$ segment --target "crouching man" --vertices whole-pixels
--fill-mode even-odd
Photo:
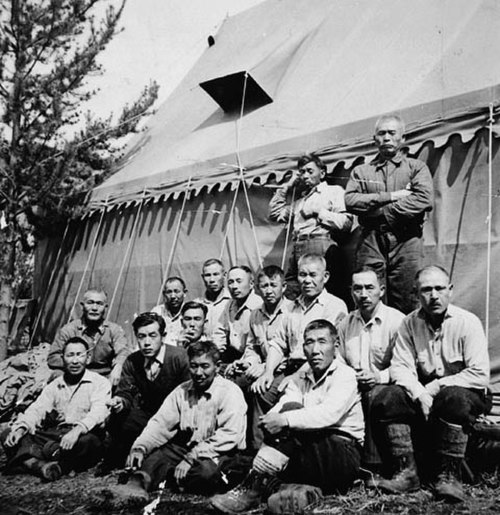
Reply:
[[[72,470],[81,471],[94,466],[100,458],[102,451],[103,426],[108,413],[107,403],[111,397],[111,384],[107,379],[96,373],[85,369],[91,357],[87,341],[79,337],[72,337],[67,340],[62,348],[63,374],[47,385],[38,398],[16,421],[10,430],[3,433],[1,438],[8,460],[5,472],[11,473],[28,471],[48,481],[53,481]]]
[[[305,327],[303,348],[308,364],[294,375],[287,385],[284,393],[277,405],[260,418],[265,432],[264,443],[255,456],[252,468],[244,482],[225,494],[213,496],[211,502],[213,507],[225,513],[241,513],[254,508],[276,490],[277,478],[289,483],[305,483],[318,487],[326,494],[344,492],[349,488],[358,475],[364,432],[363,413],[354,370],[336,359],[336,350],[338,342],[337,332],[333,324],[325,320],[314,320]]]
[[[187,349],[190,366],[191,380],[182,383],[169,395],[134,443],[127,460],[127,466],[135,469],[126,484],[115,487],[113,491],[118,496],[148,500],[148,491],[157,489],[160,483],[165,480],[172,486],[177,486],[188,493],[211,494],[223,488],[223,471],[237,451],[245,448],[246,416],[247,407],[241,389],[230,381],[218,375],[220,363],[220,352],[213,342],[201,341],[191,344]]]
[[[385,448],[393,473],[392,478],[379,481],[379,488],[391,493],[402,493],[419,488],[420,482],[416,464],[412,436],[422,435],[425,440],[424,445],[414,447],[423,455],[422,465],[431,463],[435,494],[439,498],[453,502],[464,501],[460,472],[468,441],[468,432],[478,416],[489,411],[487,388],[489,380],[489,361],[486,338],[480,321],[475,315],[450,303],[452,288],[448,273],[440,266],[428,266],[417,272],[416,285],[421,307],[408,315],[403,321],[396,340],[390,372],[395,385],[387,386],[374,400],[371,414],[373,423],[378,425],[381,442],[379,449]]]

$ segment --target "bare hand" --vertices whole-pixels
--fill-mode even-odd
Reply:
[[[134,470],[140,469],[144,460],[144,453],[142,449],[131,449],[131,450],[127,458],[126,465],[127,468],[130,468]]]
[[[5,445],[8,447],[12,447],[15,446],[26,433],[27,432],[26,428],[22,427],[20,427],[15,430],[11,430],[7,437],[5,441]]]
[[[122,366],[120,365],[115,365],[111,371],[109,377],[110,383],[111,381],[112,386],[116,386],[118,384],[121,374],[122,370]]]
[[[251,386],[250,388],[252,392],[262,395],[269,389],[274,379],[274,375],[266,372],[258,378]]]
[[[124,408],[124,401],[121,397],[117,396],[116,396],[106,403],[109,408],[114,412],[117,413],[121,412]]]
[[[410,195],[411,195],[412,192],[409,190],[404,189],[406,190],[399,190],[392,192],[391,193],[391,199],[392,201],[396,201],[404,198]]]
[[[428,419],[433,402],[433,398],[429,393],[425,392],[418,397],[418,400],[420,404],[422,412],[426,420]]]
[[[358,385],[362,391],[366,391],[372,389],[375,385],[379,383],[380,379],[380,375],[373,371],[366,369],[361,369],[356,371],[356,376],[358,383]]]
[[[192,466],[188,461],[182,460],[176,467],[174,471],[174,477],[178,485],[182,480],[184,480]]]
[[[436,379],[426,385],[425,387],[428,393],[433,397],[434,397],[439,393],[440,389],[440,385],[439,381]]]
[[[81,434],[84,432],[83,428],[79,426],[76,426],[67,433],[61,438],[60,445],[61,449],[66,450],[70,450],[73,448]]]
[[[285,414],[281,413],[275,413],[271,412],[264,415],[259,418],[259,426],[272,435],[276,434],[282,431],[288,424]]]
[[[264,374],[265,370],[265,365],[260,363],[255,364],[251,365],[246,369],[245,373],[245,377],[250,380],[253,381],[255,380]]]

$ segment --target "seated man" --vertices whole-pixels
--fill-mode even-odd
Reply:
[[[187,291],[186,284],[182,278],[176,276],[167,278],[162,292],[163,298],[163,303],[152,308],[151,311],[160,315],[164,318],[166,325],[166,329],[164,339],[164,343],[171,345],[176,345],[177,340],[182,330],[181,319],[181,314]]]
[[[189,301],[184,304],[181,311],[181,319],[182,329],[177,341],[176,344],[181,347],[187,348],[192,343],[203,340],[206,340],[205,332],[207,312],[208,310],[206,305],[197,301]]]
[[[373,269],[365,267],[353,272],[351,291],[357,309],[351,312],[339,325],[339,353],[346,363],[356,370],[358,386],[362,396],[362,401],[365,418],[365,440],[363,458],[363,467],[375,472],[380,468],[381,460],[372,436],[369,413],[373,399],[390,380],[389,369],[393,350],[398,330],[404,317],[402,313],[395,309],[387,306],[383,303],[384,287]],[[371,482],[369,477],[367,484],[371,486]]]
[[[228,273],[228,289],[232,298],[222,314],[213,337],[215,343],[218,347],[222,354],[222,362],[225,364],[231,363],[242,356],[245,347],[249,332],[249,323],[251,311],[262,305],[262,300],[253,292],[253,280],[252,271],[245,265],[231,267]]]
[[[212,339],[214,333],[220,320],[225,308],[232,298],[225,286],[226,273],[223,263],[218,259],[212,258],[207,260],[203,263],[201,276],[205,286],[205,292],[204,296],[196,300],[204,304],[208,309],[206,318],[205,333],[209,339]]]
[[[379,481],[379,489],[393,493],[401,493],[418,489],[420,484],[415,458],[412,436],[418,436],[419,432],[426,441],[421,450],[417,445],[417,450],[427,451],[422,464],[433,463],[434,487],[436,497],[455,502],[465,500],[460,477],[460,471],[468,441],[468,432],[478,416],[487,412],[490,407],[487,396],[490,369],[486,338],[480,320],[473,314],[450,303],[452,288],[447,271],[440,267],[431,265],[424,268],[417,273],[416,284],[421,307],[406,316],[399,330],[394,349],[390,372],[395,385],[388,386],[374,398],[372,406],[372,420],[378,425],[382,440],[379,449],[386,450],[393,473],[392,478]]]
[[[88,341],[79,337],[72,337],[65,341],[62,348],[63,374],[47,385],[42,391],[40,395],[15,422],[11,428],[2,434],[2,441],[8,460],[5,471],[10,474],[19,471],[27,471],[39,476],[48,481],[53,481],[72,470],[81,471],[95,465],[101,456],[103,431],[104,422],[109,413],[107,403],[111,397],[111,384],[107,379],[96,373],[85,369],[90,359]]]
[[[364,429],[363,414],[354,370],[336,359],[337,332],[333,324],[325,320],[314,320],[305,327],[303,348],[308,364],[304,369],[293,375],[277,405],[260,420],[266,434],[263,444],[254,459],[252,468],[244,483],[225,494],[212,497],[211,502],[213,507],[225,513],[241,513],[256,507],[272,493],[273,477],[277,476],[287,482],[305,483],[319,487],[326,493],[345,493],[359,474],[360,453]]]
[[[151,312],[147,312],[139,315],[132,323],[139,350],[131,354],[125,362],[115,396],[109,401],[112,413],[108,428],[112,440],[104,459],[96,473],[98,475],[106,474],[115,468],[123,467],[131,446],[134,441],[140,434],[149,420],[158,410],[169,393],[181,383],[189,379],[189,364],[185,349],[164,344],[162,340],[165,330],[165,321],[159,314]]]
[[[197,342],[189,346],[187,350],[189,356],[191,379],[177,387],[167,398],[133,445],[126,464],[136,470],[125,485],[115,487],[114,492],[119,495],[147,499],[149,490],[155,490],[164,479],[172,486],[177,485],[187,492],[198,493],[212,493],[218,490],[223,483],[221,471],[237,450],[245,448],[246,406],[241,390],[232,382],[219,376],[220,352],[212,342]]]
[[[113,386],[117,384],[119,380],[123,364],[131,350],[123,329],[118,325],[106,320],[107,304],[107,295],[103,290],[91,289],[85,293],[81,303],[82,313],[81,318],[72,321],[61,328],[58,332],[51,346],[48,357],[48,364],[49,368],[62,371],[64,367],[62,352],[65,344],[70,338],[80,337],[88,343],[90,358],[87,368],[93,371],[109,377]]]
[[[287,360],[286,366],[284,370],[285,375],[289,375],[297,370],[305,361],[303,350],[303,339],[304,329],[309,322],[316,319],[326,319],[336,326],[347,314],[347,306],[342,300],[328,293],[325,289],[325,284],[329,278],[325,260],[322,256],[315,254],[306,254],[299,259],[298,267],[299,267],[298,279],[301,292],[300,296],[293,302],[291,307],[281,319],[272,339],[269,343],[269,349],[266,357],[265,372],[255,382],[252,386],[252,390],[261,395],[267,391],[276,387],[276,381],[281,382],[282,377],[275,377],[275,373],[279,366],[283,364],[283,359]]]
[[[235,361],[232,368],[235,375],[243,374],[246,388],[260,377],[265,372],[265,363],[268,352],[269,343],[274,336],[282,318],[290,309],[292,303],[283,296],[286,289],[286,282],[284,278],[284,272],[279,266],[269,265],[258,272],[256,280],[256,293],[263,299],[263,306],[252,311],[249,324],[250,328],[244,353],[240,360]],[[276,381],[275,388],[269,389],[262,395],[258,393],[250,394],[248,404],[252,403],[251,416],[249,420],[251,426],[252,445],[254,449],[258,449],[262,442],[262,431],[258,425],[259,417],[270,409],[277,401],[277,387],[280,382]],[[278,377],[284,377],[281,372]]]

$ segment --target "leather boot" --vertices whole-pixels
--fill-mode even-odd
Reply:
[[[435,495],[438,499],[442,499],[448,502],[463,502],[465,499],[461,477],[462,462],[465,456],[467,446],[468,438],[460,425],[450,424],[440,419],[437,423],[437,476],[434,486]]]
[[[414,491],[420,488],[420,483],[414,456],[413,447],[411,436],[411,429],[409,425],[405,424],[389,424],[384,427],[385,436],[391,458],[393,473],[391,479],[382,479],[378,481],[378,488],[389,493],[397,494]]]
[[[62,475],[62,471],[60,466],[58,462],[54,461],[45,461],[40,459],[34,458],[30,458],[25,460],[23,464],[26,469],[30,472],[46,481],[54,481],[59,479]]]

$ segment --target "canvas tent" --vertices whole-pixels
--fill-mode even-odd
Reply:
[[[87,217],[69,224],[61,238],[42,242],[37,255],[37,292],[42,308],[38,331],[46,340],[69,316],[75,296],[91,283],[105,286],[111,297],[110,318],[128,326],[134,314],[155,305],[165,274],[184,276],[192,297],[200,294],[199,266],[207,257],[221,257],[228,263],[282,263],[287,228],[267,221],[267,205],[276,185],[302,152],[316,151],[329,163],[329,181],[344,183],[352,166],[375,154],[371,141],[374,122],[380,114],[397,112],[406,119],[408,152],[427,162],[434,176],[436,191],[435,206],[425,227],[425,261],[438,262],[452,270],[456,303],[473,311],[488,325],[494,387],[500,392],[500,274],[499,207],[500,191],[498,143],[495,132],[500,96],[500,4],[495,0],[418,0],[269,0],[226,20],[210,46],[134,142],[124,163],[111,178],[93,191]]]

